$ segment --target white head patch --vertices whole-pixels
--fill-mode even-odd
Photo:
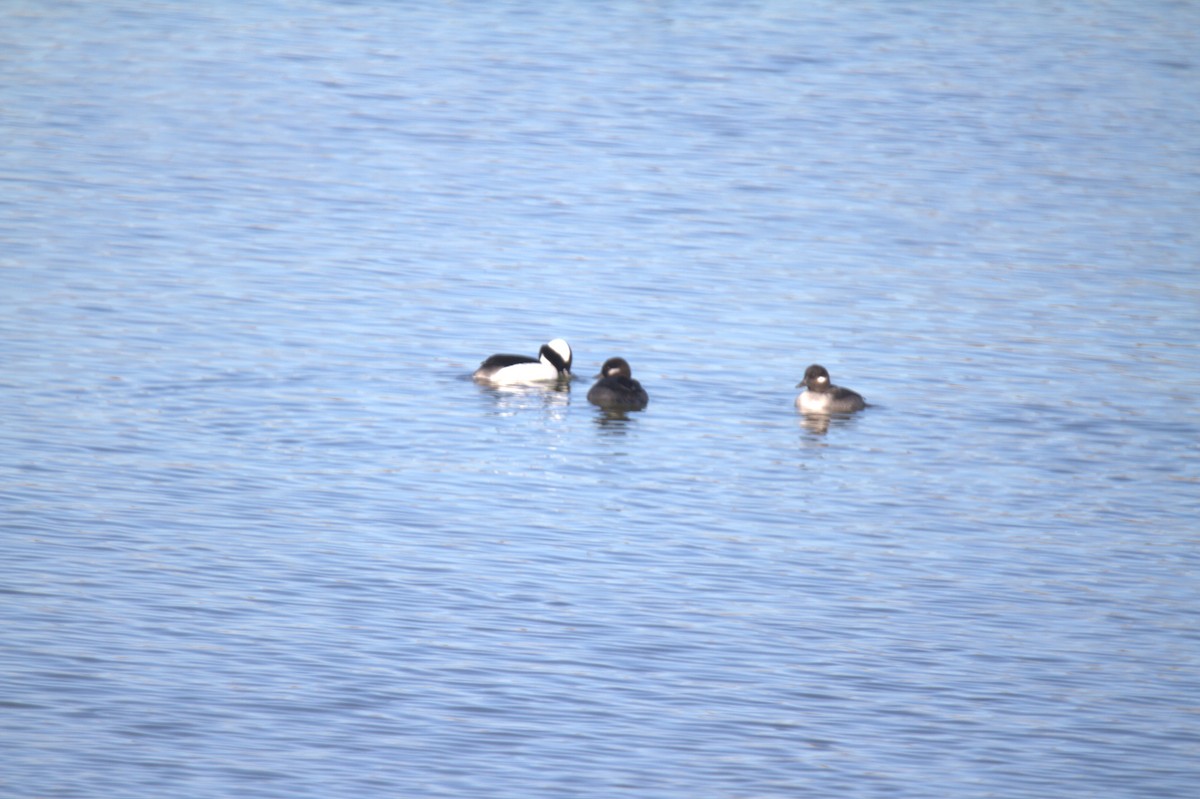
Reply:
[[[572,352],[571,349],[566,341],[560,338],[556,338],[548,342],[548,346],[557,353],[565,360],[570,360],[572,356]]]

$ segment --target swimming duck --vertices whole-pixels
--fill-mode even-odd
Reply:
[[[495,354],[483,361],[473,374],[474,380],[498,385],[513,385],[554,381],[571,377],[572,352],[566,341],[559,337],[540,347],[538,358],[508,354]]]
[[[829,372],[822,365],[813,364],[806,369],[803,380],[796,386],[807,389],[797,396],[794,404],[803,413],[821,414],[848,413],[861,410],[867,406],[863,397],[850,389],[831,384]]]
[[[614,357],[605,361],[598,376],[599,380],[592,386],[587,395],[588,401],[603,408],[618,410],[640,410],[648,404],[648,394],[638,381],[632,378],[630,365],[624,358]]]

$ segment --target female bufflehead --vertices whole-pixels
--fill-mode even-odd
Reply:
[[[829,373],[823,366],[813,364],[806,369],[803,380],[796,386],[807,388],[795,400],[796,407],[803,413],[825,414],[855,412],[867,406],[862,396],[852,390],[832,385]]]
[[[631,367],[623,358],[613,357],[605,361],[598,376],[599,380],[592,386],[587,395],[588,401],[603,408],[622,410],[640,410],[648,404],[648,395],[639,382],[631,377]]]
[[[566,341],[560,338],[556,338],[541,347],[537,359],[519,355],[498,354],[488,357],[472,375],[475,380],[500,385],[512,385],[554,381],[571,377],[572,352]]]

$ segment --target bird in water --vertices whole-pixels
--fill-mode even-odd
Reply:
[[[556,381],[571,378],[572,351],[566,341],[560,338],[556,338],[541,347],[537,358],[519,355],[505,354],[492,355],[482,362],[472,375],[474,380],[495,385],[516,385]]]
[[[632,378],[631,367],[625,359],[615,356],[605,361],[598,376],[598,381],[592,386],[587,395],[588,401],[605,409],[620,410],[640,410],[648,404],[648,394],[638,381]]]
[[[848,413],[861,410],[867,406],[863,397],[850,389],[832,385],[828,371],[824,366],[813,364],[806,369],[803,379],[797,386],[806,388],[796,397],[795,405],[802,413],[819,414]]]

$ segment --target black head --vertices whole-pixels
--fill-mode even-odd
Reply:
[[[802,381],[796,387],[804,387],[811,391],[818,392],[828,390],[831,382],[829,372],[821,365],[814,364],[809,366],[806,370]]]
[[[620,377],[631,378],[631,367],[625,359],[618,357],[614,357],[606,360],[603,365],[600,372],[597,377],[601,378],[608,377]]]

